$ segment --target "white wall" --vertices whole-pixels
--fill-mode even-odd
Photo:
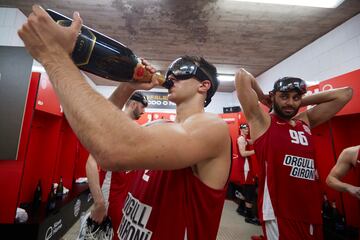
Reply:
[[[19,10],[15,8],[0,8],[0,46],[24,46],[23,42],[21,40],[17,35],[17,31],[22,25],[26,20],[26,16]]]
[[[206,112],[217,113],[215,114],[223,113],[223,107],[228,107],[239,106],[237,99],[238,98],[234,99],[233,94],[233,93],[218,92],[212,97],[212,101],[211,102],[205,109]]]
[[[299,77],[313,84],[340,75],[356,70],[360,68],[360,14],[358,14],[333,30],[321,37],[286,59],[264,73],[257,77],[257,79],[262,89],[267,92],[273,88],[274,81],[283,76],[294,76]]]

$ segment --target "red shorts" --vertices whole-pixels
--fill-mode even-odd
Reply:
[[[262,228],[267,240],[323,240],[323,229],[322,224],[311,224],[298,221],[281,218],[277,218],[276,220],[264,221],[262,224]]]

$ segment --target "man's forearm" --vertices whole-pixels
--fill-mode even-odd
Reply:
[[[343,87],[345,88],[341,88],[329,90],[321,92],[306,96],[302,98],[301,106],[315,105],[320,104],[326,102],[332,101],[338,98],[348,98],[352,96],[351,92],[352,92],[351,88],[347,87]]]
[[[125,104],[128,100],[131,95],[134,91],[134,89],[129,86],[130,85],[124,83],[120,83],[120,84],[115,90],[109,98],[110,101],[116,106],[120,109],[122,109]]]
[[[263,92],[255,78],[253,78],[255,77],[251,78],[251,85],[258,97],[258,98],[260,102],[263,98],[264,99],[265,96]]]
[[[91,155],[90,155],[87,161],[86,166],[86,175],[88,179],[89,188],[92,195],[95,203],[99,204],[103,204],[104,202],[104,200],[102,192],[100,185],[99,175],[97,165],[95,161]]]
[[[345,192],[349,191],[348,190],[352,185],[343,182],[339,180],[335,177],[329,175],[327,179],[326,180],[327,185],[332,188],[338,191]]]
[[[240,153],[242,157],[247,157],[255,154],[254,150],[249,150],[251,151],[241,151]]]

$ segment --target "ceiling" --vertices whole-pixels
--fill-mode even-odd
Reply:
[[[137,55],[147,59],[160,70],[164,71],[169,63],[177,57],[185,54],[190,55],[200,55],[216,65],[220,74],[234,74],[239,67],[243,67],[253,74],[257,76],[360,12],[360,0],[345,0],[337,9],[332,9],[279,5],[241,2],[230,0],[88,0],[35,0],[0,0],[0,6],[15,7],[20,9],[25,15],[29,14],[32,4],[37,3],[46,8],[50,8],[71,17],[73,11],[79,11],[85,25],[90,27],[121,42],[131,48]],[[233,82],[220,84],[219,91],[229,92],[234,90]],[[113,82],[96,79],[97,84],[113,85]]]

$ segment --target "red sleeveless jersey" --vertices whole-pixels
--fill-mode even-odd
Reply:
[[[357,171],[358,181],[359,186],[358,184],[359,187],[360,185],[360,149],[359,147],[358,156],[357,154],[357,159],[355,167]]]
[[[355,172],[357,179],[357,185],[355,186],[360,186],[360,147],[358,151],[357,160],[355,166]],[[358,214],[360,217],[360,201],[357,201],[358,207]],[[360,229],[360,221],[359,224],[358,229]],[[359,233],[359,237],[358,239],[360,240],[360,235]]]
[[[255,184],[255,179],[254,160],[253,156],[243,157],[241,155],[239,145],[240,138],[244,138],[246,143],[245,150],[248,151],[253,150],[252,145],[250,145],[249,140],[245,137],[241,135],[240,135],[237,140],[237,145],[239,150],[239,154],[237,159],[236,160],[232,162],[232,171],[239,171],[238,177],[236,180],[234,176],[233,175],[232,179],[235,179],[235,183],[242,185],[245,184],[251,184],[249,185]],[[248,166],[245,165],[247,164]]]
[[[140,239],[147,240],[211,240],[216,238],[226,193],[226,187],[221,190],[216,190],[209,187],[200,181],[197,177],[193,175],[192,169],[190,167],[182,169],[165,171],[159,170],[136,170],[132,179],[132,185],[129,189],[122,211],[123,215],[121,223],[117,232],[119,239],[126,240]]]
[[[247,159],[249,169],[247,175],[245,179],[245,184],[254,185],[255,183],[255,162],[253,161],[256,161],[253,155],[247,157],[244,159]],[[249,139],[246,139],[246,146],[245,150],[248,151],[249,151],[253,150],[253,146],[249,143]]]
[[[132,172],[118,171],[116,172],[111,172],[111,176],[108,188],[109,189],[108,198],[104,200],[108,202],[108,207],[107,214],[110,218],[114,229],[114,234],[118,229],[118,227],[122,218],[122,209],[127,195],[127,191],[131,180]],[[101,169],[99,173],[100,181],[101,186],[104,184],[105,176],[107,172]],[[113,240],[117,240],[118,238],[116,233],[114,235]]]
[[[275,216],[298,221],[314,224],[321,224],[321,197],[320,184],[316,177],[316,168],[315,151],[310,129],[305,123],[299,120],[295,120],[296,124],[293,128],[288,122],[281,119],[275,115],[271,114],[271,124],[268,130],[254,142],[254,146],[257,159],[261,165],[260,169],[259,184],[259,207],[262,219],[262,209],[264,197],[265,176],[267,179],[267,184],[271,202]]]

